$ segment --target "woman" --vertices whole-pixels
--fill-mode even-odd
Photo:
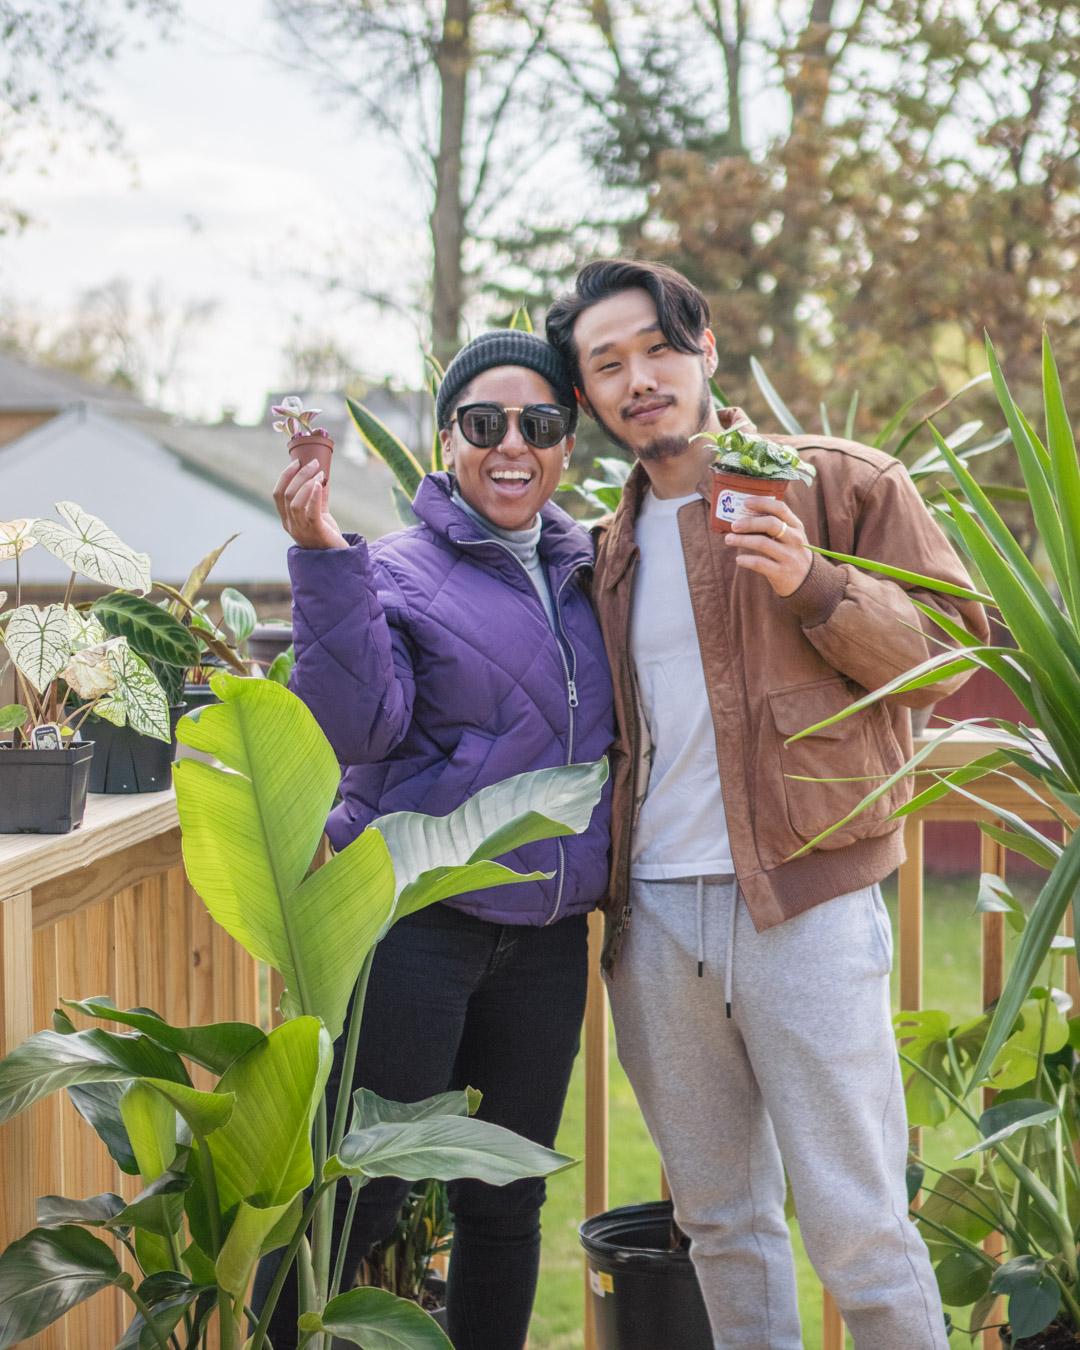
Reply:
[[[316,465],[285,470],[274,495],[283,524],[297,545],[289,551],[297,661],[292,685],[318,719],[344,767],[342,799],[327,824],[332,844],[341,849],[377,817],[403,808],[442,816],[478,790],[520,772],[601,758],[612,739],[612,693],[602,640],[583,583],[593,560],[589,536],[550,500],[573,449],[577,404],[568,374],[553,349],[531,333],[487,332],[468,344],[448,366],[435,409],[448,472],[426,476],[413,503],[419,524],[372,544],[341,533],[327,509],[327,490]],[[465,894],[400,920],[377,949],[364,1009],[355,1083],[392,1100],[410,1101],[469,1084],[484,1093],[478,1116],[553,1146],[577,1046],[587,983],[586,916],[606,891],[609,805],[606,792],[583,835],[532,844],[505,859],[518,870],[553,872],[552,879]],[[538,1273],[543,1179],[528,1179],[497,1188],[467,1179],[450,1184],[454,1237],[447,1294],[449,1333],[457,1350],[522,1350]],[[409,1186],[388,1178],[363,1187],[349,1250],[349,1272],[392,1227]],[[296,1345],[295,1282],[290,1276],[270,1336],[277,1350]],[[339,1187],[339,1222],[349,1188]]]

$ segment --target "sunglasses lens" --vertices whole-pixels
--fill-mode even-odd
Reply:
[[[521,415],[521,425],[523,437],[536,448],[551,448],[564,438],[567,428],[567,418],[563,409],[555,405],[534,404],[525,408]]]
[[[507,431],[507,415],[505,410],[494,404],[475,404],[462,409],[459,419],[462,433],[469,442],[480,448],[490,448],[500,443]]]

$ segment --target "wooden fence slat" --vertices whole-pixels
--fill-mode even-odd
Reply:
[[[163,878],[164,897],[163,938],[165,967],[164,1016],[174,1025],[186,1024],[190,1014],[190,970],[192,962],[191,936],[185,872],[182,865],[170,868]]]
[[[33,971],[31,893],[27,890],[0,901],[0,1054],[6,1055],[33,1032]],[[4,1177],[0,1191],[0,1250],[25,1233],[34,1223],[35,1211],[34,1176],[30,1161],[34,1156],[34,1134],[31,1113],[24,1112],[0,1128],[0,1176]]]

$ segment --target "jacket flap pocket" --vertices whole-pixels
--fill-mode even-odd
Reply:
[[[776,729],[785,739],[844,710],[855,700],[847,683],[837,678],[770,692],[768,696]],[[815,733],[815,737],[834,739],[847,738],[863,721],[866,713],[860,712],[852,717]]]

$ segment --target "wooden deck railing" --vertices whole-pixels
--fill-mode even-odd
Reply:
[[[120,1006],[149,1005],[174,1023],[193,1024],[234,1018],[266,1024],[269,1000],[260,994],[256,965],[210,918],[183,873],[175,802],[171,793],[129,797],[91,797],[83,827],[68,836],[0,836],[0,1055],[49,1024],[59,996],[110,995]],[[34,1224],[34,1197],[51,1192],[81,1197],[112,1189],[131,1197],[139,1179],[121,1176],[101,1148],[88,1145],[87,1129],[64,1094],[57,1094],[0,1129],[0,1250]],[[608,1013],[603,985],[597,976],[601,925],[596,919],[591,930],[593,976],[586,1013],[585,1042],[586,1133],[585,1212],[592,1216],[608,1205]],[[899,875],[899,1002],[905,1010],[922,1007],[923,830],[927,821],[979,819],[979,808],[952,795],[906,824],[907,859]],[[131,1316],[118,1295],[112,1303],[96,1298],[33,1341],[38,1350],[83,1350],[115,1343]],[[1004,916],[990,913],[982,919],[982,996],[986,1004],[1000,993],[1004,966]],[[1009,781],[999,777],[979,784],[980,794],[1030,820],[1051,820],[1051,812]],[[968,762],[993,742],[969,734],[940,746],[924,767],[941,770]],[[823,1299],[823,1350],[842,1350],[843,1328],[833,1304]],[[981,869],[1004,876],[1005,849],[984,837]],[[1076,964],[1069,963],[1068,992],[1080,1003]],[[595,1344],[586,1302],[586,1346]],[[984,1350],[998,1343],[987,1335]]]
[[[951,794],[908,820],[905,829],[906,859],[898,875],[898,943],[899,1006],[906,1011],[923,1007],[923,839],[927,822],[992,820],[996,817],[957,794]],[[591,983],[586,1012],[585,1043],[586,1113],[585,1201],[587,1217],[608,1208],[608,1013],[605,989],[598,973],[598,954],[603,922],[594,915],[591,939],[595,948],[590,966]],[[1004,973],[1004,914],[992,913],[982,915],[981,951],[983,1007],[995,1000],[1002,989]],[[997,774],[972,785],[979,796],[1030,821],[1053,821],[1053,812],[1009,779]],[[959,734],[936,748],[920,767],[927,771],[946,771],[972,761],[994,746],[993,736],[973,731]],[[834,1302],[823,1293],[822,1350],[843,1350],[846,1335]],[[981,871],[1005,877],[1005,848],[988,836],[981,836]],[[585,1286],[585,1350],[594,1350],[595,1336],[591,1321],[591,1301],[587,1278]],[[1067,992],[1080,1007],[1080,982],[1075,961],[1067,963]],[[983,1334],[983,1350],[1000,1350],[997,1330]]]
[[[33,1032],[49,1027],[58,998],[109,994],[120,1007],[148,1006],[180,1026],[224,1020],[260,1021],[256,964],[213,921],[187,882],[182,865],[175,799],[171,793],[90,798],[83,827],[65,836],[0,836],[0,1054],[6,1054]],[[139,1178],[121,1174],[63,1093],[57,1093],[0,1128],[0,1250],[33,1226],[35,1197],[49,1193],[81,1197],[112,1190],[131,1198],[140,1188]],[[117,1343],[131,1317],[131,1305],[118,1293],[111,1301],[100,1297],[81,1306],[29,1343],[39,1350],[94,1350]]]

